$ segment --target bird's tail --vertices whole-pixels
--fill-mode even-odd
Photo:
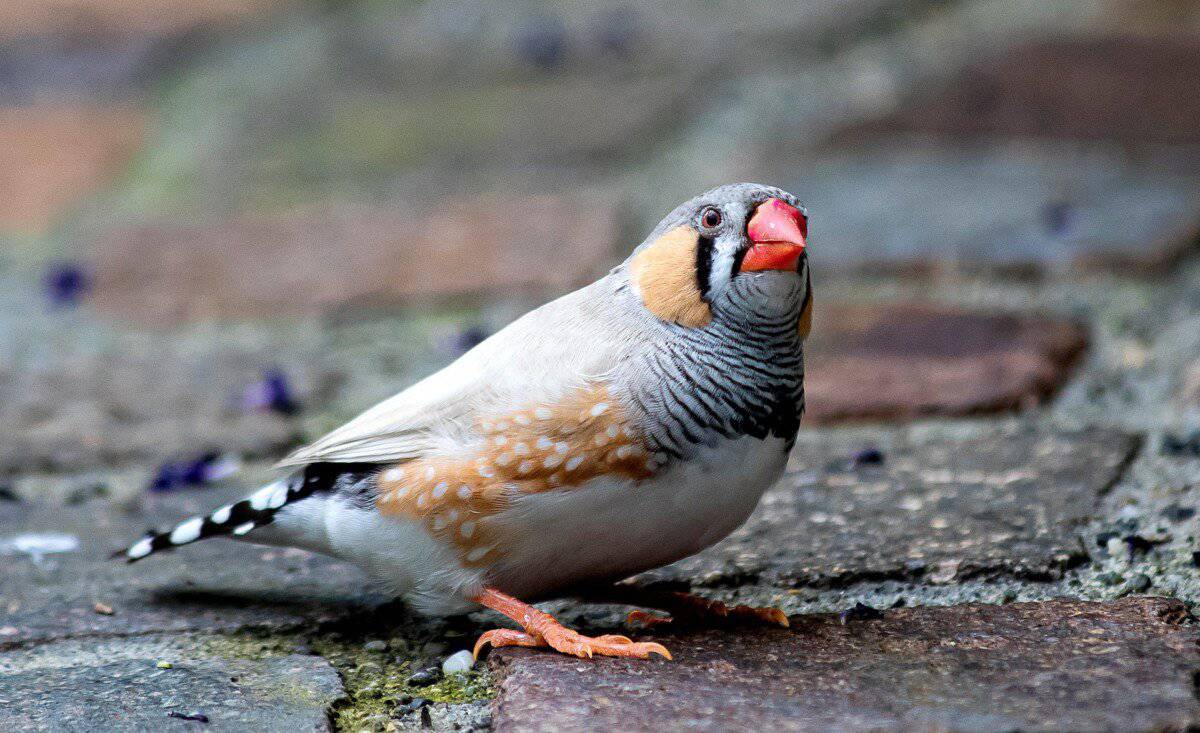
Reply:
[[[310,498],[318,487],[316,481],[306,481],[304,471],[288,478],[268,484],[244,499],[218,508],[206,516],[196,516],[181,522],[169,531],[149,534],[127,548],[113,554],[112,558],[123,558],[128,562],[134,562],[152,554],[213,537],[228,536],[275,545],[279,538],[266,536],[270,533],[257,533],[252,537],[246,537],[251,532],[281,519],[280,510]],[[297,546],[303,546],[303,542],[296,542]]]

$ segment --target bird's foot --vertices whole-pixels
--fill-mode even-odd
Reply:
[[[563,626],[550,615],[507,595],[488,589],[474,599],[478,602],[509,617],[523,626],[525,630],[497,629],[486,632],[476,642],[473,653],[476,657],[485,646],[490,645],[494,647],[515,646],[536,647],[547,646],[561,653],[583,658],[590,658],[597,655],[646,659],[652,654],[659,654],[670,661],[671,653],[661,644],[650,642],[635,642],[627,637],[618,635],[604,635],[596,637],[587,637]]]

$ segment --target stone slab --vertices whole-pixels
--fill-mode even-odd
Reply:
[[[589,282],[613,264],[618,231],[615,208],[596,197],[578,198],[559,196],[498,196],[439,202],[415,213],[398,204],[385,208],[350,206],[196,225],[148,224],[108,232],[91,243],[90,256],[97,274],[93,304],[103,312],[136,322],[156,324],[227,317],[318,315],[345,304],[372,305],[452,300],[482,295],[559,294]]]
[[[796,617],[790,630],[709,631],[659,638],[675,654],[675,662],[601,659],[584,661],[536,651],[508,649],[493,653],[490,662],[499,686],[494,719],[496,731],[663,730],[911,731],[1107,730],[1111,731],[1183,730],[1200,722],[1200,705],[1193,694],[1192,675],[1200,664],[1195,632],[1180,601],[1132,597],[1108,604],[1061,600],[1000,606],[975,605],[887,610],[880,619],[840,624],[835,616]]]
[[[315,656],[288,655],[260,660],[207,658],[169,662],[171,668],[160,668],[153,657],[110,661],[93,657],[90,662],[61,667],[41,667],[0,675],[0,729],[11,732],[73,730],[232,731],[331,731],[327,708],[344,693],[338,674],[326,660]],[[170,715],[203,716],[203,720],[186,720]]]
[[[130,107],[60,103],[42,103],[0,108],[0,231],[31,233],[42,232],[72,204],[116,175],[140,146],[147,118],[144,112]]]
[[[1171,37],[1130,34],[1123,36],[1040,37],[977,59],[939,84],[925,85],[889,115],[862,125],[858,132],[916,132],[950,136],[1015,135],[1070,139],[1115,139],[1135,143],[1200,144],[1200,99],[1191,93],[1200,71],[1200,39],[1179,35]]]
[[[787,475],[766,494],[749,521],[721,543],[700,554],[644,575],[644,579],[704,585],[728,585],[754,581],[787,586],[832,586],[861,580],[922,578],[941,584],[972,577],[1004,575],[1039,580],[1058,577],[1063,570],[1087,559],[1074,529],[1092,517],[1105,490],[1117,480],[1139,444],[1129,435],[1102,428],[1067,434],[1017,421],[997,426],[977,424],[964,428],[962,435],[927,436],[915,431],[872,431],[868,440],[858,434],[802,430]],[[869,446],[882,454],[882,464],[853,465],[851,456]]]
[[[806,346],[806,421],[824,423],[858,419],[898,420],[933,415],[967,415],[1028,407],[1042,402],[1063,384],[1086,345],[1085,331],[1078,325],[1064,320],[1019,314],[974,311],[909,303],[876,305],[822,304],[814,313],[813,333]]]
[[[140,34],[145,35],[181,32],[198,27],[234,25],[255,19],[289,4],[286,0],[219,0],[198,4],[184,0],[67,0],[50,5],[36,0],[12,0],[0,6],[0,40],[36,35],[68,33],[105,37]]]
[[[1078,145],[1027,138],[962,141],[898,135],[880,140],[859,140],[781,163],[777,179],[803,201],[810,210],[810,254],[816,272],[842,269],[876,271],[917,269],[1070,273],[1082,270],[1114,270],[1124,273],[1161,271],[1192,248],[1200,229],[1200,147],[1135,149],[1102,140]]]
[[[218,491],[190,491],[145,500],[145,509],[126,511],[96,501],[78,507],[54,508],[0,501],[0,539],[30,533],[61,533],[79,538],[79,551],[45,555],[37,561],[27,555],[0,555],[4,568],[0,581],[0,649],[27,643],[87,634],[105,636],[165,631],[203,630],[224,632],[250,628],[289,628],[335,619],[382,601],[362,575],[345,564],[298,550],[273,549],[225,540],[205,542],[131,565],[108,557],[152,527],[165,528],[182,519],[246,494],[244,486]],[[96,612],[96,602],[114,609],[111,616]]]
[[[294,398],[306,410],[327,397],[337,383],[339,369],[322,359],[323,332],[307,323],[287,329],[251,328],[196,329],[165,334],[113,329],[78,312],[48,312],[43,302],[0,296],[11,316],[0,320],[0,418],[11,428],[0,440],[0,475],[53,471],[95,471],[111,465],[144,464],[149,473],[161,462],[211,451],[235,453],[244,457],[277,456],[295,443],[304,418],[250,408],[241,403],[248,387],[261,381],[267,369],[281,369],[288,377]],[[29,289],[16,278],[5,278],[2,285]]]

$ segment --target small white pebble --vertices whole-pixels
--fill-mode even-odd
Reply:
[[[471,652],[467,650],[461,650],[446,658],[442,664],[442,671],[444,675],[459,674],[467,672],[471,670],[474,664],[474,658]]]

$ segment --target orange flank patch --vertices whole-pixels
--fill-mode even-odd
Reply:
[[[665,233],[635,256],[631,264],[631,273],[647,309],[663,320],[694,328],[701,327],[709,323],[712,317],[710,306],[704,301],[696,279],[696,263],[699,234],[687,226],[680,226]]]
[[[483,441],[480,450],[469,458],[431,458],[414,460],[387,467],[378,475],[379,497],[376,505],[384,515],[420,519],[432,534],[455,545],[465,566],[489,565],[502,554],[489,520],[518,496],[567,489],[604,475],[638,480],[650,477],[666,460],[646,451],[642,437],[602,385],[579,390],[556,404],[536,406],[479,420],[473,427]]]

